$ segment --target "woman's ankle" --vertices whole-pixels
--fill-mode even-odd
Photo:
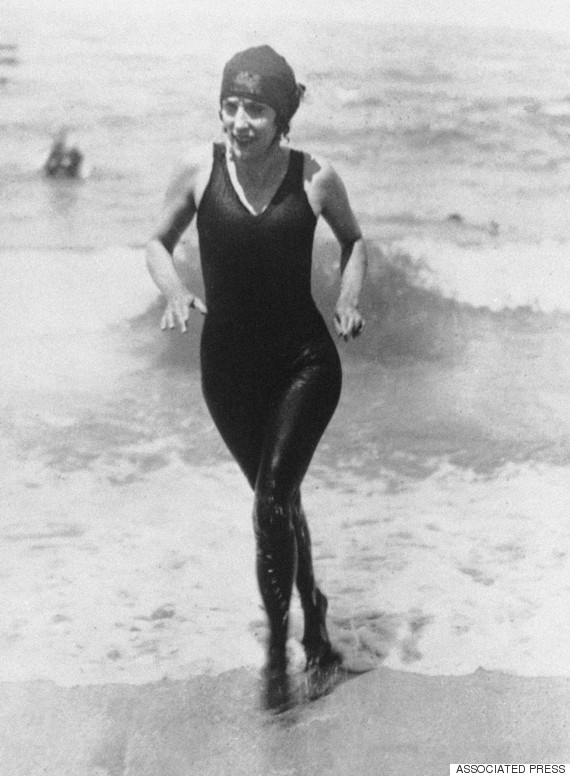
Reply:
[[[326,620],[328,605],[328,601],[325,595],[317,588],[315,588],[313,599],[310,606],[305,607],[305,628],[302,643],[305,648],[320,648],[324,645],[330,645],[326,624]]]

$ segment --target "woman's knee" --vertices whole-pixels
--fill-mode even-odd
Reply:
[[[254,526],[256,533],[260,531],[264,533],[287,530],[293,530],[293,515],[295,508],[295,493],[284,493],[274,484],[265,482],[263,487],[258,481],[255,491],[254,512]]]

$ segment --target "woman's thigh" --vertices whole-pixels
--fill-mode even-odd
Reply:
[[[340,395],[342,377],[338,357],[335,352],[320,360],[301,365],[288,381],[284,382],[274,398],[265,425],[256,484],[257,496],[269,495],[280,500],[288,498],[299,489],[317,446],[336,409]]]
[[[299,487],[317,445],[337,406],[342,380],[340,361],[334,343],[328,338],[321,338],[298,351],[297,356],[281,364],[279,358],[263,361],[231,348],[202,351],[202,383],[204,396],[211,415],[224,441],[253,488],[272,494],[287,494]]]
[[[252,489],[254,489],[259,467],[264,430],[263,415],[263,409],[252,395],[242,391],[239,384],[224,386],[218,383],[208,388],[204,386],[204,397],[213,420],[225,444],[245,475]]]

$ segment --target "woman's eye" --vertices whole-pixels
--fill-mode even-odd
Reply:
[[[222,109],[226,116],[232,118],[236,116],[240,106],[241,105],[245,114],[252,119],[262,118],[266,112],[266,107],[263,103],[234,101],[224,101],[222,104]]]

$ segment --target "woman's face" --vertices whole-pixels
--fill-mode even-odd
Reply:
[[[273,108],[265,103],[247,98],[230,96],[222,101],[220,115],[225,133],[235,158],[244,160],[258,158],[267,153],[278,135],[276,123],[277,113]]]

